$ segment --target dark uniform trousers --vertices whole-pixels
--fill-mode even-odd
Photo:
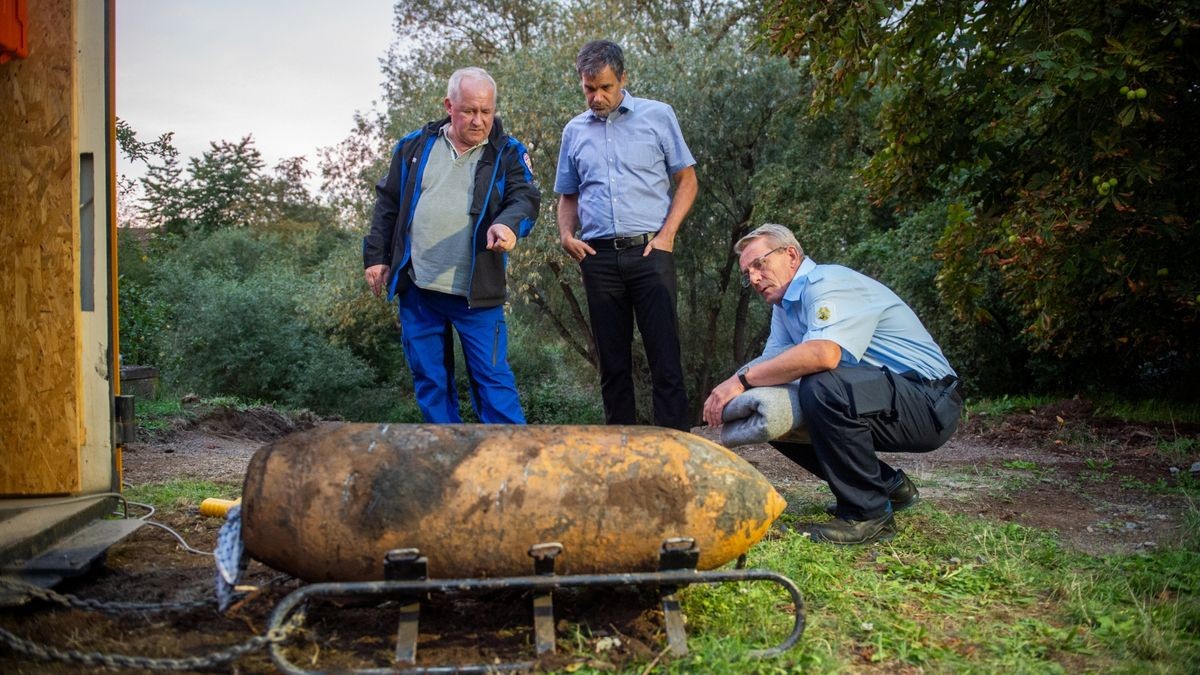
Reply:
[[[632,359],[633,322],[635,318],[642,336],[652,381],[654,421],[656,425],[688,431],[691,427],[682,366],[676,307],[677,290],[674,254],[656,249],[643,257],[644,243],[619,249],[596,247],[596,254],[584,257],[581,268],[591,324],[600,364],[601,388],[607,424],[637,424]]]
[[[876,452],[928,452],[943,445],[956,428],[963,408],[957,378],[949,377],[939,381],[925,380],[913,372],[900,374],[872,366],[842,366],[835,369],[802,377],[799,387],[799,399],[805,425],[811,437],[811,444],[772,442],[781,453],[828,483],[838,502],[838,515],[853,520],[878,519],[890,510],[887,487],[896,477],[896,470],[878,458]]]

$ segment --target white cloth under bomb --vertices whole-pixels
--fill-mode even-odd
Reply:
[[[217,568],[216,588],[219,610],[223,612],[231,605],[235,597],[235,588],[248,563],[241,535],[240,505],[235,505],[227,512],[226,521],[220,529],[214,554]]]

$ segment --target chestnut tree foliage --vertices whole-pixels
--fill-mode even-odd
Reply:
[[[1108,0],[942,2],[903,0],[777,0],[767,6],[761,32],[775,53],[787,56],[813,77],[812,111],[827,111],[868,99],[878,100],[876,151],[862,161],[861,176],[874,202],[904,217],[942,203],[946,225],[937,240],[939,296],[954,310],[964,340],[1024,357],[1008,360],[1009,365],[1039,365],[1041,374],[1061,387],[1089,384],[1143,385],[1154,394],[1192,380],[1200,369],[1200,266],[1192,259],[1200,248],[1197,158],[1200,154],[1200,6],[1189,0]]]

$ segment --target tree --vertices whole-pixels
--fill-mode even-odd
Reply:
[[[1193,2],[1136,0],[955,3],[940,2],[781,0],[768,8],[764,36],[777,52],[795,59],[814,76],[813,110],[823,110],[876,95],[882,102],[876,121],[883,147],[862,165],[863,178],[877,204],[905,212],[942,198],[947,204],[948,226],[939,241],[941,291],[960,319],[983,331],[1002,326],[1008,342],[1025,344],[1060,379],[1065,372],[1086,373],[1085,380],[1129,384],[1150,373],[1158,386],[1200,369],[1195,346],[1200,335],[1200,269],[1189,261],[1198,246],[1196,171],[1200,101],[1196,40],[1197,8]]]
[[[262,169],[265,163],[249,135],[236,142],[222,141],[210,143],[210,148],[198,158],[192,157],[189,162],[189,180],[185,189],[186,198],[190,211],[191,225],[204,233],[227,227],[241,227],[253,223],[261,213],[262,206],[267,203],[269,191]]]
[[[126,120],[117,117],[115,133],[118,150],[131,162],[145,164],[151,172],[158,168],[157,180],[167,180],[168,171],[164,175],[164,167],[169,164],[177,165],[178,150],[172,144],[173,132],[162,133],[156,140],[146,142],[139,139],[136,132]],[[138,202],[140,182],[121,174],[117,180],[118,221],[122,223],[134,224],[139,218]],[[174,171],[174,176],[178,178],[178,171]]]
[[[265,162],[250,135],[237,142],[222,141],[210,143],[210,147],[198,157],[189,158],[186,176],[174,152],[163,157],[160,162],[149,163],[147,175],[140,179],[144,194],[140,203],[140,215],[151,225],[160,227],[169,234],[209,233],[232,227],[283,228],[314,225],[334,227],[335,211],[315,198],[306,185],[312,175],[303,156],[287,158],[278,162],[271,173],[263,172]]]
[[[164,232],[173,233],[183,232],[189,223],[190,211],[187,189],[177,155],[172,155],[165,158],[161,163],[149,164],[146,175],[140,179],[143,195],[139,211],[142,219],[149,224],[161,227]]]

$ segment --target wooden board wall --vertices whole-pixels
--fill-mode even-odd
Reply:
[[[0,65],[0,372],[5,375],[0,416],[0,494],[49,494],[76,492],[80,485],[79,347],[78,263],[76,259],[77,181],[73,143],[74,49],[74,5],[72,0],[39,0],[29,3],[29,56]]]

